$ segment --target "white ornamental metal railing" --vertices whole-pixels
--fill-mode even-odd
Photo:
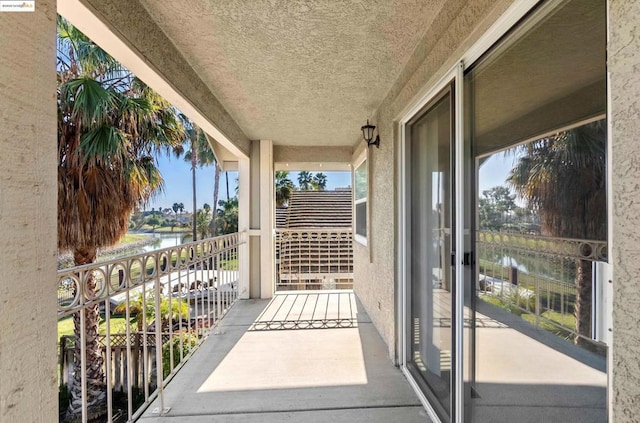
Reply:
[[[60,383],[70,394],[70,408],[84,423],[99,417],[99,421],[135,421],[157,397],[160,406],[153,412],[166,413],[163,394],[164,387],[238,298],[239,269],[238,264],[238,246],[244,242],[244,235],[236,233],[165,249],[58,271],[58,306],[59,334],[75,326],[74,335],[60,336]]]
[[[353,240],[351,228],[310,228],[308,229],[279,229],[275,230],[276,254],[276,290],[321,289],[353,289]]]
[[[603,307],[596,307],[597,289],[605,282],[598,279],[598,264],[607,262],[607,245],[606,241],[544,237],[525,234],[479,231],[477,235],[477,243],[479,280],[478,285],[480,297],[514,313],[538,327],[548,330],[563,338],[588,347],[598,352],[603,350],[596,331],[600,320],[606,318]]]

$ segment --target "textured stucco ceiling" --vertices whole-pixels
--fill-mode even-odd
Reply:
[[[271,139],[275,144],[294,145],[353,145],[358,139],[359,129],[378,107],[445,0],[361,0],[349,1],[327,0],[221,0],[175,1],[140,0],[152,18],[177,48],[250,139]]]

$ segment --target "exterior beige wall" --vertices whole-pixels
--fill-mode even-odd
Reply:
[[[611,0],[609,17],[610,41],[608,48],[609,60],[611,109],[612,190],[613,211],[612,260],[614,271],[613,337],[612,404],[613,421],[617,423],[635,422],[639,421],[640,379],[640,313],[640,262],[637,257],[640,250],[640,188],[640,27],[640,2],[634,1]]]
[[[398,340],[395,316],[398,304],[396,296],[400,291],[396,287],[399,282],[397,262],[397,214],[398,176],[397,155],[399,144],[398,121],[402,113],[459,60],[461,56],[512,2],[504,0],[452,0],[447,2],[425,35],[396,82],[372,119],[372,123],[378,126],[381,141],[379,149],[372,148],[370,155],[369,176],[371,180],[369,197],[370,217],[370,233],[367,247],[354,242],[355,290],[387,345],[390,357],[396,359],[396,345]]]
[[[352,147],[306,147],[292,146],[274,145],[274,162],[279,163],[310,163],[319,162],[342,163],[347,164],[351,162]]]
[[[0,422],[51,422],[58,421],[56,357],[56,276],[57,240],[56,91],[55,57],[56,29],[56,0],[37,0],[35,12],[13,13],[0,13],[0,140],[2,144],[0,159],[0,250],[2,254],[3,266],[0,278]]]

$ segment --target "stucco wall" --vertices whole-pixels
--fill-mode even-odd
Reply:
[[[380,149],[371,149],[370,164],[371,191],[369,195],[370,219],[370,239],[367,247],[354,243],[355,290],[387,345],[390,357],[395,358],[397,335],[395,324],[397,271],[396,249],[397,219],[397,182],[398,121],[400,114],[457,62],[462,55],[512,2],[503,0],[451,0],[446,3],[382,103],[372,121],[378,128],[381,140]]]
[[[319,163],[323,162],[348,164],[351,161],[352,147],[304,147],[294,146],[274,145],[274,162],[279,163]],[[347,168],[343,168],[339,170],[344,170]]]
[[[614,267],[613,342],[613,390],[611,394],[613,419],[616,423],[637,422],[639,418],[640,386],[640,296],[640,231],[640,143],[640,2],[634,1],[610,0],[610,42],[608,47],[609,61],[612,128],[611,140],[612,150],[612,188],[613,210],[612,261]]]
[[[12,13],[0,13],[0,139],[2,147],[0,158],[0,251],[2,255],[2,272],[0,276],[0,422],[57,422],[56,329],[56,230],[57,191],[56,140],[56,76],[55,72],[56,4],[54,0],[37,0],[36,12]]]

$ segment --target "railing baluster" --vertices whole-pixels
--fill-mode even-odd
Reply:
[[[213,263],[212,260],[207,260],[207,274],[206,279],[207,280],[203,279],[203,290],[206,285],[206,293],[205,293],[207,304],[207,323],[209,328],[212,328],[211,309],[210,283],[211,275],[211,268]]]
[[[220,321],[221,311],[221,284],[222,280],[221,265],[222,256],[219,251],[217,254],[217,263],[216,268],[217,272],[216,285],[216,322]]]
[[[156,267],[156,278],[154,286],[155,314],[155,342],[156,364],[156,375],[159,403],[159,413],[160,415],[164,414],[165,407],[164,406],[164,393],[162,353],[162,320],[160,298],[160,285],[158,263],[157,259],[154,263]]]
[[[166,284],[167,288],[167,300],[169,312],[169,322],[168,326],[169,340],[169,367],[170,371],[173,371],[174,363],[174,345],[173,341],[174,337],[173,332],[173,313],[174,313],[172,293],[172,279],[173,271],[168,269],[172,268],[171,263],[171,254],[168,254],[167,262],[164,269],[168,271]],[[165,289],[163,284],[161,287],[161,292],[164,296]],[[181,305],[179,302],[177,305],[179,310],[181,309]]]
[[[226,259],[225,264],[225,289],[223,295],[223,302],[224,312],[222,313],[226,314],[227,308],[228,310],[227,295],[228,290],[230,287],[230,282],[231,284],[230,276],[228,271],[230,256],[229,250],[225,250],[225,255]]]
[[[126,317],[126,364],[125,373],[127,388],[127,411],[128,419],[131,420],[133,414],[131,382],[131,366],[132,360],[130,336],[131,338],[131,332],[129,323],[131,319],[130,312],[130,290],[126,289],[125,301],[126,307],[125,315]],[[146,266],[143,261],[141,264],[141,278],[144,278],[144,274],[146,273]]]
[[[82,406],[82,419],[83,423],[87,423],[88,418],[87,405],[87,374],[86,341],[86,337],[81,337],[81,378]],[[85,291],[87,280],[92,271],[88,271],[83,274],[84,277],[80,279],[80,302],[81,306],[84,306],[85,295],[86,295]],[[81,333],[86,333],[86,326],[85,317],[86,308],[82,307],[79,312]]]
[[[148,373],[149,373],[147,357],[148,357],[148,344],[147,335],[148,327],[146,315],[147,307],[147,293],[146,285],[143,283],[142,304],[142,309],[137,317],[142,319],[142,333],[137,333],[136,336],[137,341],[139,344],[139,339],[142,335],[143,349],[142,357],[138,359],[138,363],[136,367],[136,373],[138,372],[138,368],[140,365],[140,361],[142,361],[142,375],[144,386],[144,390],[145,400],[148,400],[149,394]],[[139,350],[135,352],[139,357]],[[156,318],[156,326],[157,324],[157,316]]]
[[[182,251],[179,249],[177,253],[178,261],[177,260],[178,268],[178,294],[179,308],[178,306],[179,314],[179,320],[178,324],[179,330],[179,347],[180,363],[184,359],[183,348],[183,324],[182,301],[183,301],[181,289],[182,285],[182,272],[183,268],[182,263],[182,256],[181,258]],[[171,369],[173,372],[173,357],[172,360],[171,365]],[[173,294],[173,289],[171,294]],[[173,350],[173,348],[170,349]]]
[[[112,391],[111,356],[111,328],[110,324],[111,316],[111,309],[109,299],[105,299],[105,327],[106,333],[105,340],[106,346],[105,363],[106,361],[105,370],[105,375],[107,394],[107,418],[110,423],[113,419],[113,413],[112,406],[113,408]],[[105,277],[105,284],[107,279]]]

